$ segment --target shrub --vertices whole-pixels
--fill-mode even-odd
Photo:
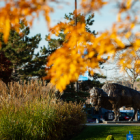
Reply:
[[[113,136],[112,135],[108,135],[106,139],[107,140],[115,140]]]
[[[24,140],[53,140],[55,139],[60,140],[66,137],[68,137],[76,133],[82,128],[82,124],[86,123],[86,118],[85,114],[82,110],[82,106],[83,105],[70,102],[69,103],[63,102],[61,102],[55,99],[54,93],[46,92],[43,90],[42,92],[42,85],[37,85],[37,83],[32,83],[24,85],[20,85],[17,83],[11,83],[9,86],[9,91],[10,95],[6,94],[7,88],[4,93],[1,89],[0,94],[1,94],[0,99],[1,104],[0,107],[0,139],[15,140],[19,139]]]

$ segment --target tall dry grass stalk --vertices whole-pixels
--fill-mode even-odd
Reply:
[[[48,87],[44,85],[46,85],[45,81],[37,80],[32,80],[27,83],[24,80],[23,84],[19,84],[19,82],[10,82],[8,85],[8,89],[7,86],[2,82],[0,82],[0,109],[3,105],[7,104],[8,105],[14,104],[17,108],[19,106],[23,106],[28,103],[29,104],[36,101],[37,100],[43,101],[47,101],[49,106],[51,102],[52,103],[56,103],[55,91],[50,88],[49,90]]]

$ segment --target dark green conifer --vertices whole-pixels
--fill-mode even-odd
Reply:
[[[29,37],[30,30],[28,26],[25,26],[24,22],[22,21],[21,20],[20,27],[20,33],[16,32],[15,30],[11,29],[10,34],[8,40],[8,41],[6,44],[3,40],[3,35],[4,34],[0,33],[0,40],[2,48],[1,47],[0,53],[3,53],[4,55],[12,64],[10,67],[11,70],[12,68],[12,73],[10,77],[9,78],[10,80],[19,81],[19,79],[27,79],[35,73],[37,73],[37,70],[40,71],[40,67],[37,66],[39,65],[34,65],[34,67],[30,64],[33,64],[35,58],[38,57],[38,54],[35,54],[34,50],[38,48],[38,45],[41,39],[41,35],[39,34],[36,35],[32,37]]]

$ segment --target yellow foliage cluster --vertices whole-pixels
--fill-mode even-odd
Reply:
[[[107,4],[107,1],[101,0],[81,0],[81,6],[84,11],[84,13],[89,13],[89,12],[97,10],[97,11],[101,8],[106,4]]]
[[[75,21],[72,21],[68,23],[60,23],[51,29],[50,31],[52,34],[59,35],[60,30],[64,30],[66,40],[63,44],[63,47],[60,48],[55,51],[49,58],[49,60],[47,66],[48,68],[51,67],[49,71],[47,72],[51,75],[49,75],[51,78],[51,82],[56,85],[57,88],[61,91],[65,89],[66,85],[70,83],[72,81],[76,81],[78,78],[80,74],[84,74],[85,71],[94,69],[98,67],[99,65],[99,61],[103,61],[102,56],[107,53],[114,53],[116,52],[118,48],[124,48],[125,46],[121,40],[117,37],[117,33],[115,28],[112,29],[112,32],[107,31],[101,34],[100,36],[96,37],[92,34],[86,31],[86,27],[85,29],[86,24],[84,23],[78,22],[77,26],[72,26],[74,22]],[[112,41],[118,45],[118,46],[120,46],[115,48],[113,43],[112,42]]]
[[[53,7],[52,9],[48,4],[48,1],[42,0],[1,0],[0,3],[0,4],[4,6],[0,7],[0,33],[1,31],[4,35],[4,41],[6,42],[8,38],[11,27],[15,29],[17,30],[15,31],[19,31],[19,25],[20,27],[19,21],[25,19],[27,20],[30,25],[32,25],[34,19],[38,17],[41,12],[43,12],[43,14],[49,26],[50,20],[50,18],[49,13],[53,11]],[[51,0],[54,1],[56,0]]]
[[[50,29],[50,34],[58,35],[62,29],[66,35],[66,40],[63,44],[62,48],[57,49],[49,58],[47,65],[48,71],[48,77],[51,77],[51,82],[56,85],[57,88],[61,91],[65,89],[66,85],[72,81],[76,81],[80,74],[84,74],[84,72],[88,70],[92,70],[98,67],[98,62],[103,61],[102,56],[105,54],[114,54],[118,51],[132,47],[131,48],[131,54],[139,49],[140,43],[140,32],[134,32],[135,27],[139,22],[138,14],[133,7],[138,0],[115,0],[116,3],[118,3],[118,13],[117,17],[118,19],[116,23],[114,23],[112,27],[108,30],[100,34],[96,37],[92,34],[86,31],[85,26],[86,26],[84,22],[78,23],[77,26],[73,26],[74,21],[70,21],[69,23],[61,23],[57,25]],[[26,18],[31,25],[35,17],[37,17],[42,10],[48,24],[50,21],[49,13],[53,11],[53,10],[49,5],[47,0],[27,0],[29,1],[23,0],[12,1],[5,0],[5,4],[0,10],[0,32],[4,32],[4,40],[6,41],[8,37],[11,25],[18,30],[19,23],[19,19]],[[81,8],[80,10],[86,14],[93,11],[101,9],[101,8],[112,0],[107,0],[107,3],[103,0],[81,0]],[[124,53],[122,59],[119,60],[122,65],[122,67],[126,67],[126,65],[131,65],[131,61],[123,61],[128,58],[128,54]],[[139,61],[137,59],[137,69],[139,65]],[[48,2],[55,2],[55,0],[51,0]],[[133,37],[133,41],[129,40]],[[128,44],[123,40],[127,40]],[[34,13],[36,14],[34,17]],[[87,52],[85,55],[85,51]]]

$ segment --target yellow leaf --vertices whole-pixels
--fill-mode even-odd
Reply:
[[[127,0],[126,6],[128,10],[131,6],[132,2],[132,1],[133,0]]]
[[[90,75],[92,75],[93,77],[94,73],[93,71],[92,71],[90,71]]]
[[[121,20],[121,13],[118,13],[117,16],[117,21],[120,22]]]
[[[74,64],[71,64],[70,67],[70,72],[73,73],[76,71],[76,68]]]
[[[4,41],[7,42],[10,30],[10,20],[8,19],[6,19],[5,24],[5,28],[4,37]]]
[[[127,32],[125,35],[125,36],[127,39],[131,36],[131,32]]]
[[[89,53],[88,56],[89,58],[93,57],[93,56],[95,53],[93,51]]]
[[[134,44],[134,49],[137,50],[139,49],[140,45],[140,39],[137,39]]]
[[[140,60],[138,60],[137,59],[136,64],[140,64]]]
[[[133,22],[130,27],[131,27],[131,29],[135,27],[135,24]]]

